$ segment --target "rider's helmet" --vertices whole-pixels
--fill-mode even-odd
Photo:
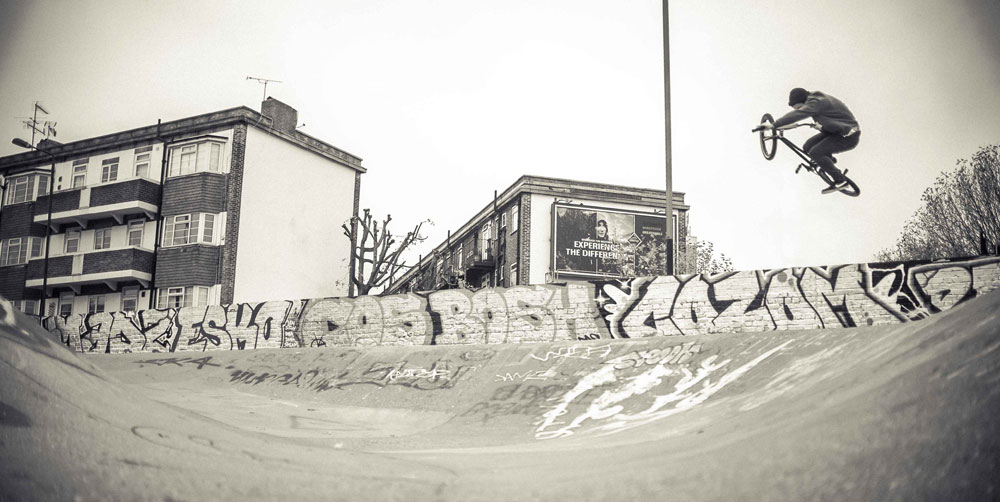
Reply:
[[[807,99],[810,93],[806,89],[800,88],[795,88],[790,91],[788,105],[793,106],[797,104],[804,103]]]

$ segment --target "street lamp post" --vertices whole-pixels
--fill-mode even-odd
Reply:
[[[666,221],[665,228],[667,249],[666,253],[666,275],[673,275],[674,271],[673,240],[674,225],[673,220],[672,180],[671,119],[669,38],[668,7],[668,0],[662,0],[663,43],[664,65],[664,92],[665,114],[665,160],[666,182],[666,198],[665,211]]]
[[[47,275],[49,258],[51,230],[53,194],[54,186],[56,158],[53,154],[44,149],[39,148],[19,138],[14,138],[11,142],[15,145],[24,148],[41,152],[49,156],[51,161],[49,177],[48,202],[46,227],[45,242],[45,253],[43,263],[43,281],[40,295],[38,319],[40,324],[42,324],[44,313],[47,284]]]

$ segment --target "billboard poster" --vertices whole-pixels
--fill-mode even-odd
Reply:
[[[665,269],[666,244],[665,240],[666,220],[662,215],[633,212],[623,210],[553,204],[553,255],[554,271],[561,275],[570,275],[613,277],[630,277],[662,275]]]

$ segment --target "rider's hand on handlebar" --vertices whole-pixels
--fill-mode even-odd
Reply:
[[[773,129],[773,124],[768,122],[765,122],[760,124],[753,129],[752,128],[752,132],[757,132],[763,130]]]

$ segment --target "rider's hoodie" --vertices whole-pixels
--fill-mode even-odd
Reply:
[[[810,117],[822,126],[822,131],[829,134],[847,135],[852,128],[860,129],[859,124],[851,112],[843,102],[832,96],[819,91],[810,92],[805,102],[797,108],[784,115],[775,121],[774,127],[780,127],[794,123],[805,118]]]

